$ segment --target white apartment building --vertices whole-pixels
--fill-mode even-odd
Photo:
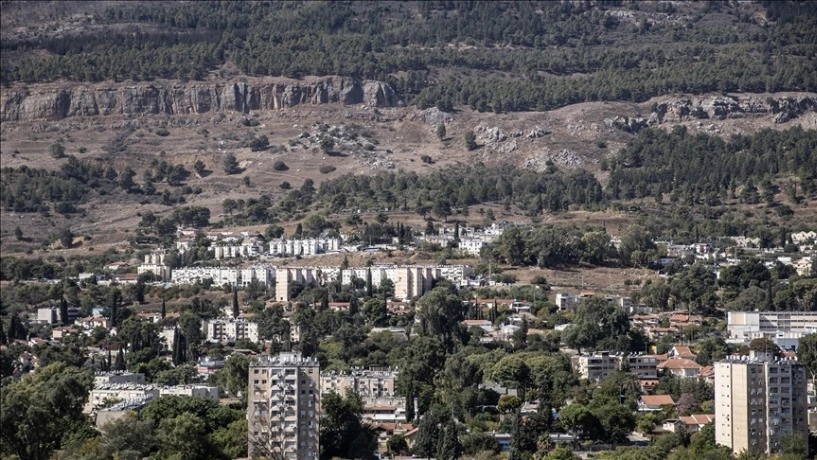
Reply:
[[[217,244],[210,246],[210,250],[214,252],[214,258],[218,260],[224,259],[257,257],[261,255],[263,251],[263,242],[255,240],[246,240],[240,244],[234,245]]]
[[[396,396],[396,384],[399,373],[396,369],[376,370],[366,370],[356,369],[348,373],[327,372],[320,375],[320,387],[322,395],[332,392],[343,396],[347,390],[352,390],[361,397],[366,404],[373,404],[382,398],[391,398]]]
[[[658,377],[657,371],[658,361],[654,356],[644,355],[629,355],[622,358],[622,367],[625,361],[629,373],[643,380],[657,379]]]
[[[239,340],[248,340],[252,342],[259,342],[258,327],[257,323],[240,318],[217,318],[215,319],[202,321],[202,329],[205,335],[206,341],[213,343],[233,343]]]
[[[283,257],[294,256],[308,256],[330,252],[335,252],[340,250],[342,245],[342,238],[312,238],[310,239],[274,239],[269,242],[269,254],[273,256],[279,256]]]
[[[273,285],[275,280],[275,273],[276,267],[266,264],[258,264],[251,267],[240,269],[239,274],[239,284],[243,287],[247,286],[252,282],[253,278],[268,288]]]
[[[201,397],[211,399],[215,401],[219,401],[219,392],[218,387],[202,385],[181,385],[179,386],[174,386],[160,387],[159,392],[160,396],[176,396]]]
[[[145,384],[145,375],[141,373],[132,373],[125,371],[113,371],[111,372],[97,372],[94,376],[94,385],[117,384],[127,384],[131,383],[136,384]]]
[[[569,293],[557,293],[554,302],[557,306],[560,311],[571,310],[575,311],[581,303],[581,299],[577,296],[573,294]]]
[[[89,413],[97,409],[119,402],[131,399],[152,398],[159,397],[159,391],[158,387],[141,383],[104,383],[95,386],[89,395],[89,400],[85,407],[85,412]]]
[[[54,324],[60,322],[59,313],[59,309],[52,307],[46,307],[42,308],[37,308],[37,322],[47,324]]]
[[[275,277],[276,283],[276,300],[281,301],[290,301],[290,284],[294,282],[306,284],[314,283],[320,285],[327,283],[340,278],[342,285],[352,284],[354,279],[367,280],[370,275],[373,286],[378,287],[384,278],[392,281],[394,285],[394,298],[409,299],[422,296],[426,292],[430,290],[434,279],[446,279],[459,286],[467,284],[467,278],[474,272],[470,266],[462,265],[423,266],[417,265],[400,266],[392,265],[374,265],[369,267],[352,267],[342,270],[338,267],[279,267],[276,271]]]
[[[732,356],[715,364],[715,400],[716,442],[732,449],[735,454],[748,451],[770,454],[780,451],[782,438],[790,434],[808,435],[807,375],[805,367],[794,360],[776,360],[769,354],[751,352],[750,356]]]
[[[303,358],[300,353],[289,352],[273,356],[264,356],[250,364],[249,373],[248,404],[247,410],[249,453],[250,458],[279,458],[303,460],[316,460],[319,456],[320,382],[320,366],[316,358]]]
[[[729,312],[727,327],[729,334],[729,343],[747,343],[756,338],[767,338],[774,339],[779,333],[798,333],[807,334],[817,332],[817,312]]]
[[[207,279],[211,279],[214,285],[219,286],[226,284],[233,286],[247,286],[254,278],[262,282],[267,286],[270,286],[274,280],[275,272],[272,266],[266,265],[256,265],[246,268],[210,267],[199,267],[176,269],[172,271],[172,282],[175,284],[194,284],[202,282]]]
[[[151,273],[162,280],[171,280],[171,268],[165,259],[166,255],[164,250],[146,254],[144,258],[144,262],[137,267],[137,274],[139,275],[147,273]]]
[[[571,363],[574,370],[579,374],[581,378],[591,381],[600,381],[619,370],[620,366],[620,358],[607,352],[591,355],[580,355],[571,357]]]

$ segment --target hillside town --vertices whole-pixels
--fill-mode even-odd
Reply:
[[[779,0],[250,1],[3,0],[0,8],[0,460],[817,460],[817,1]]]

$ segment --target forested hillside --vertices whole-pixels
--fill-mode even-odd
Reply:
[[[269,76],[340,75],[388,81],[403,99],[424,106],[468,105],[477,110],[511,111],[548,109],[589,100],[645,100],[652,96],[676,92],[811,90],[817,87],[816,54],[817,5],[810,2],[769,1],[758,3],[733,2],[657,3],[614,1],[588,2],[471,2],[449,1],[409,2],[219,2],[119,4],[86,16],[86,22],[95,26],[78,34],[67,28],[33,37],[3,36],[2,83],[51,81],[61,78],[78,81],[151,80],[156,78],[201,79],[230,62],[247,75]],[[24,6],[12,4],[3,14],[13,14]]]

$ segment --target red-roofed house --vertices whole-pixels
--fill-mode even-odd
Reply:
[[[677,419],[669,419],[663,422],[662,428],[666,431],[673,432],[678,432],[681,427],[685,432],[690,433],[697,432],[704,426],[709,423],[714,422],[715,418],[715,414],[693,414],[689,416],[683,416]]]
[[[715,374],[713,366],[703,366],[699,374],[698,378],[702,379],[713,385],[715,381]]]
[[[680,358],[692,360],[696,359],[697,355],[692,352],[689,346],[676,345],[668,352],[668,356],[672,358]]]
[[[470,328],[474,326],[482,328],[485,332],[490,333],[493,331],[493,325],[490,321],[486,320],[463,320],[462,323],[466,328]]]
[[[688,378],[697,376],[701,372],[702,366],[695,362],[688,359],[678,358],[673,358],[661,363],[657,367],[659,371],[669,372],[676,376]]]
[[[663,406],[674,406],[675,402],[670,395],[642,395],[638,404],[638,410],[642,412],[657,411],[662,410]]]

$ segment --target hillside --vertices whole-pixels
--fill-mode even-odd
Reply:
[[[688,133],[728,139],[735,135],[751,136],[764,129],[817,128],[813,41],[816,14],[811,4],[788,2],[693,3],[679,2],[382,2],[311,2],[280,4],[230,3],[155,4],[110,1],[89,5],[79,2],[2,2],[2,89],[0,93],[0,160],[8,186],[3,188],[3,251],[27,251],[64,227],[94,238],[95,246],[124,242],[146,212],[167,216],[180,206],[208,208],[213,222],[254,225],[265,220],[233,215],[224,206],[225,200],[284,202],[309,179],[315,184],[353,174],[399,171],[423,174],[461,165],[509,163],[525,170],[547,173],[556,167],[569,183],[572,171],[588,170],[604,191],[598,202],[551,206],[551,211],[609,212],[611,207],[643,207],[647,192],[618,196],[607,186],[612,167],[620,163],[619,152],[645,130],[686,128]],[[811,158],[799,169],[771,176],[779,200],[793,209],[792,226],[814,217],[808,200],[796,203],[782,192],[786,183],[810,181]],[[530,219],[532,205],[514,195],[505,219]],[[301,218],[310,211],[338,212],[326,201],[283,213],[286,219]],[[37,242],[17,242],[12,231],[18,224],[25,235],[38,234]],[[36,184],[27,198],[8,201],[25,183]],[[473,130],[477,147],[469,151],[463,138]],[[236,170],[228,175],[223,163],[236,156]],[[439,123],[447,128],[442,140],[436,135]],[[344,206],[350,209],[363,203],[350,199]],[[80,175],[64,178],[67,166]],[[502,202],[479,204],[503,209]],[[121,186],[123,172],[129,177],[127,187]],[[402,205],[412,210],[420,201]]]

